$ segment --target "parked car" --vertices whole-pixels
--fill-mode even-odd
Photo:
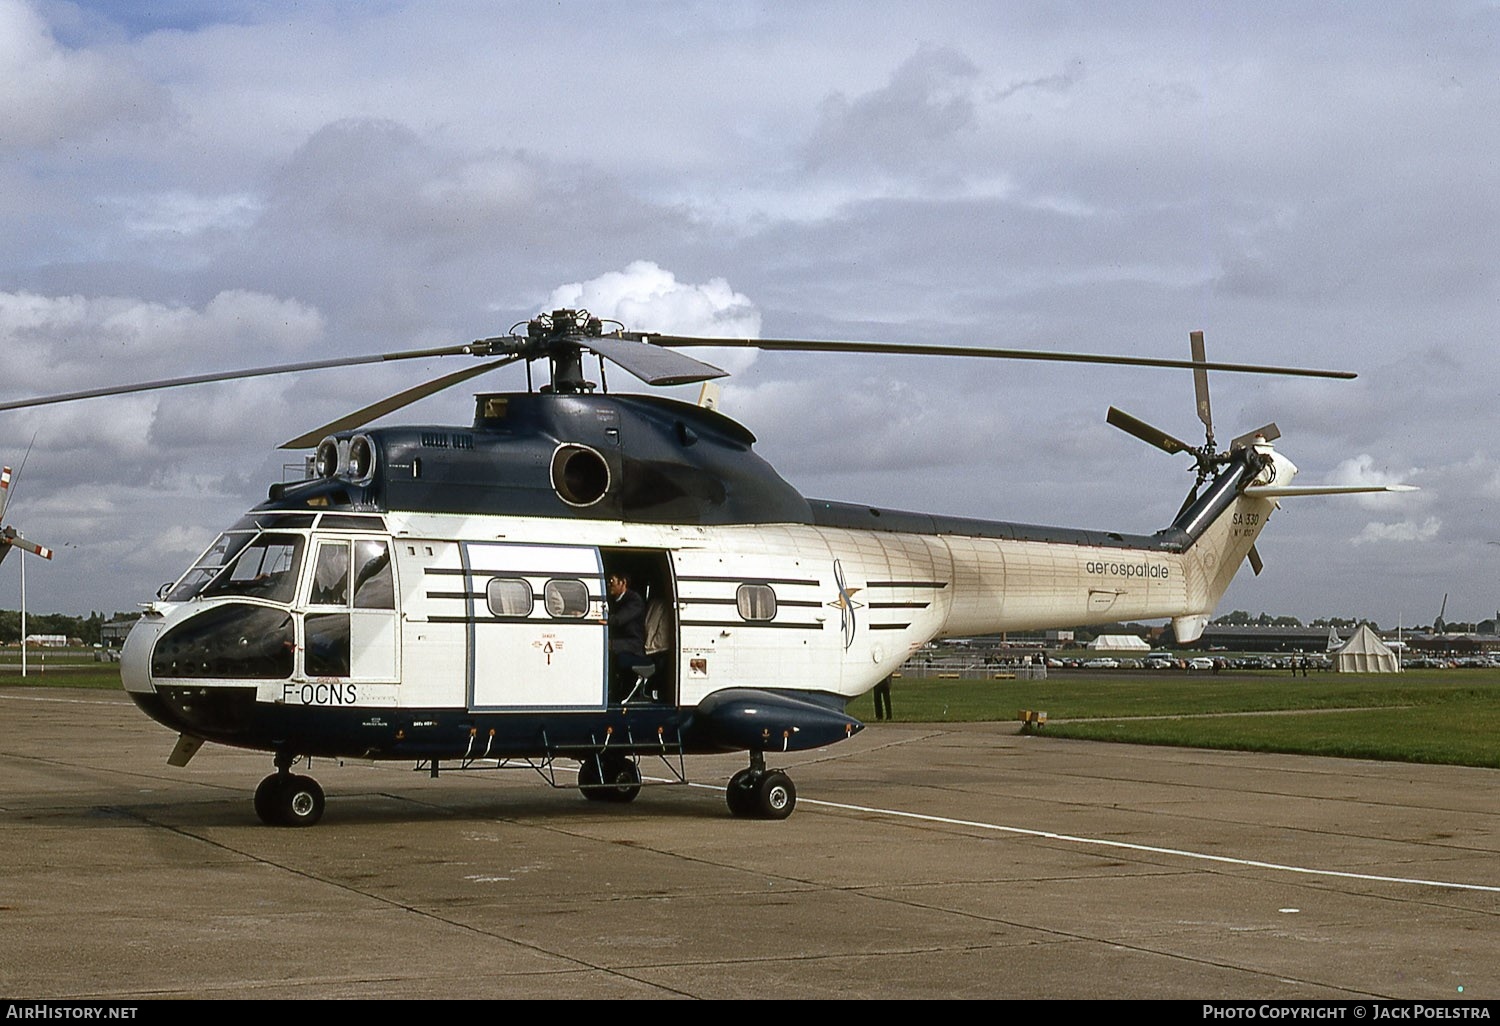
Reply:
[[[1188,665],[1190,670],[1212,670],[1214,667],[1214,660],[1207,657],[1195,657],[1190,660]]]
[[[1100,669],[1116,669],[1120,667],[1120,662],[1112,658],[1094,658],[1083,663],[1083,668]]]

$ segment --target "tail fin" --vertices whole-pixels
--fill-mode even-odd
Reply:
[[[1178,642],[1197,640],[1242,562],[1248,560],[1258,575],[1262,565],[1254,544],[1282,498],[1315,495],[1416,491],[1413,485],[1291,485],[1298,471],[1294,464],[1262,438],[1251,444],[1231,451],[1227,467],[1214,477],[1210,486],[1181,512],[1171,528],[1185,534],[1185,559],[1192,606],[1199,611],[1172,618]]]

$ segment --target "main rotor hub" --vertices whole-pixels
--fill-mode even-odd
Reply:
[[[584,347],[579,340],[602,337],[602,320],[586,311],[562,308],[536,316],[527,323],[527,338],[535,349],[537,356],[545,355],[550,362],[551,370],[550,391],[559,394],[578,394],[592,391],[598,386],[585,378],[582,368],[582,356]]]

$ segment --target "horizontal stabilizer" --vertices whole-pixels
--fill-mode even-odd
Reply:
[[[1243,495],[1260,498],[1274,498],[1309,495],[1372,493],[1387,492],[1410,492],[1418,490],[1416,486],[1404,485],[1251,485],[1243,489]]]

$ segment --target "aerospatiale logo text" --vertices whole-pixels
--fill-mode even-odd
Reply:
[[[1145,578],[1165,580],[1169,577],[1169,567],[1165,564],[1141,562],[1135,563],[1108,561],[1090,561],[1085,564],[1085,573],[1131,578]]]

